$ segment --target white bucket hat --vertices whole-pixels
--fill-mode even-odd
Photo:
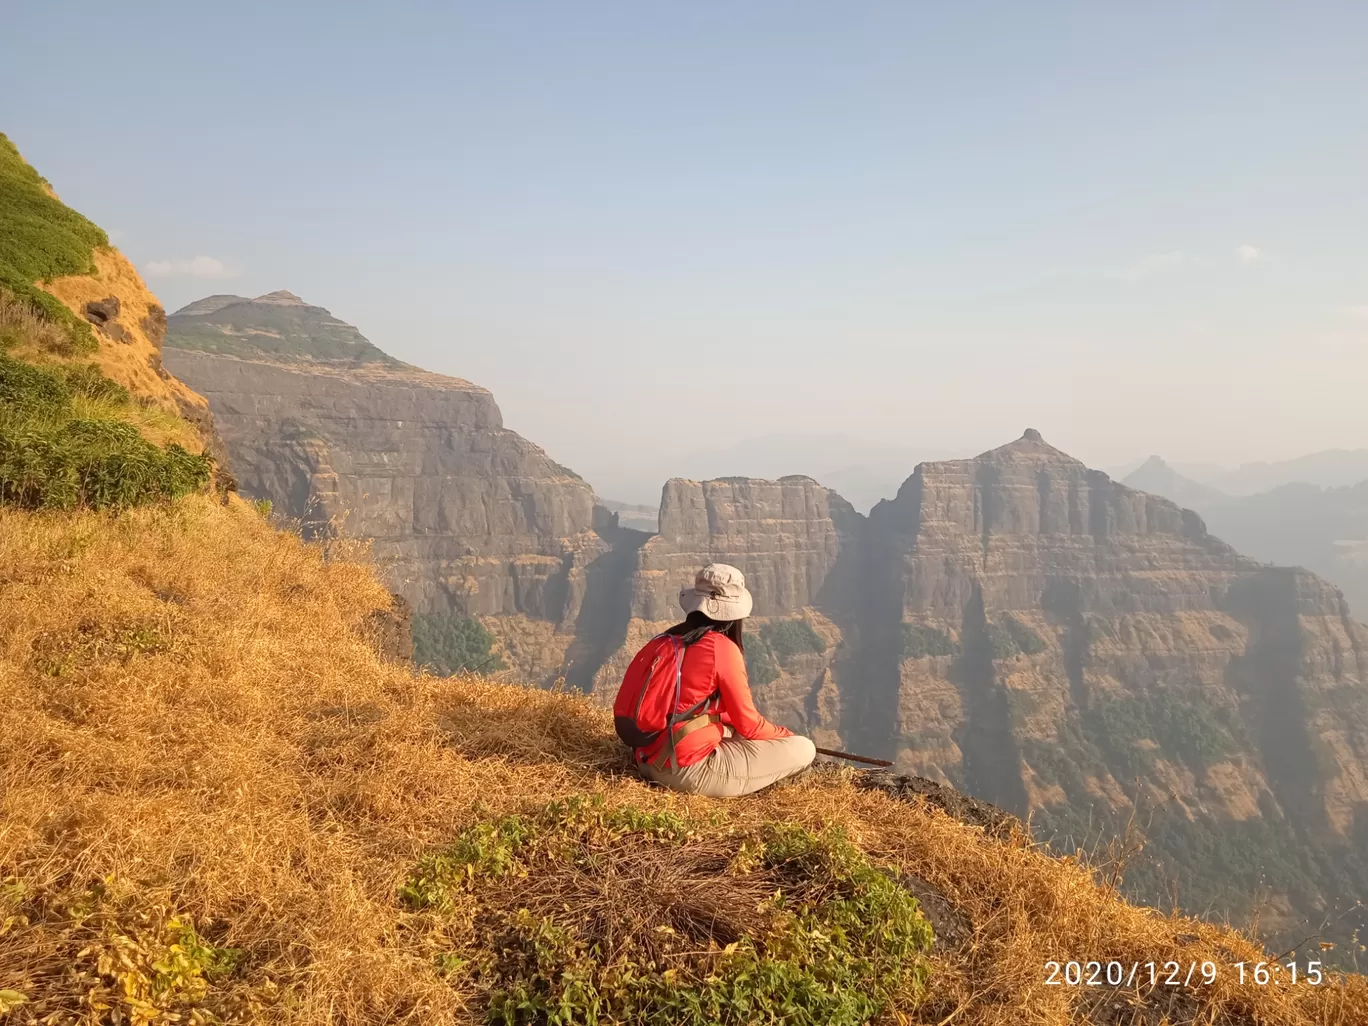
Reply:
[[[692,588],[687,587],[681,590],[679,600],[685,613],[700,611],[712,619],[720,621],[742,620],[751,614],[754,599],[746,587],[743,573],[737,567],[722,563],[711,563],[698,571]]]

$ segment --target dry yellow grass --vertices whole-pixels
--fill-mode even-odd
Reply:
[[[43,318],[29,301],[19,299],[8,292],[0,291],[0,337],[22,340],[26,347],[42,352],[55,351],[69,344],[66,330]]]
[[[478,996],[444,982],[396,894],[415,861],[479,819],[530,809],[574,793],[707,816],[720,809],[738,825],[774,820],[841,825],[875,858],[934,885],[973,923],[969,940],[933,953],[928,1000],[896,1021],[949,1024],[1218,1023],[1341,1026],[1368,1023],[1368,980],[1335,976],[1320,988],[1238,986],[1231,963],[1267,957],[1234,931],[1129,906],[1076,863],[1051,858],[1022,838],[1002,842],[931,809],[851,787],[849,773],[821,773],[750,799],[721,803],[652,790],[628,775],[604,713],[580,698],[465,679],[436,680],[381,661],[368,640],[368,617],[388,599],[365,565],[324,561],[318,551],[275,531],[243,504],[198,498],[114,517],[86,513],[45,517],[0,510],[0,902],[0,988],[4,1022],[164,1022],[158,1005],[201,998],[223,1018],[265,1023],[437,1023],[479,1020]],[[1216,961],[1222,974],[1213,987],[1145,993],[1045,985],[1044,962],[1049,960]],[[176,994],[149,984],[184,921],[215,944],[243,949],[242,964],[201,994],[192,979]]]
[[[175,378],[158,374],[160,351],[143,329],[143,321],[159,303],[143,282],[133,265],[117,249],[97,248],[92,255],[96,270],[94,274],[64,277],[38,285],[59,299],[80,317],[86,303],[114,296],[120,300],[119,323],[129,335],[126,342],[115,342],[97,331],[98,352],[82,358],[97,363],[104,374],[167,414],[144,428],[144,434],[155,443],[176,442],[195,452],[203,451],[203,443],[196,428],[179,417],[179,405],[207,410],[207,401]]]

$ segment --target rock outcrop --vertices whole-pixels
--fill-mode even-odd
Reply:
[[[1125,480],[1124,484],[1165,497],[1200,513],[1213,532],[1260,562],[1303,566],[1341,589],[1353,609],[1361,613],[1368,609],[1368,479],[1346,486],[1323,487],[1312,483],[1290,483],[1251,495],[1226,495],[1181,477],[1155,456]],[[1328,473],[1342,468],[1352,473],[1354,453],[1325,453]],[[1298,464],[1315,465],[1310,458]]]
[[[1020,440],[971,460],[923,464],[892,501],[877,506],[870,517],[868,544],[880,579],[866,582],[901,598],[884,623],[870,623],[865,648],[868,712],[860,718],[864,742],[894,750],[902,768],[956,782],[1016,812],[1048,803],[1072,751],[1071,730],[1089,742],[1089,718],[1119,703],[1156,703],[1214,726],[1209,745],[1193,739],[1190,766],[1166,739],[1143,734],[1150,718],[1136,712],[1136,738],[1108,738],[1138,752],[1154,741],[1154,783],[1183,781],[1178,791],[1234,819],[1256,812],[1266,789],[1302,814],[1318,804],[1322,823],[1343,832],[1368,794],[1359,774],[1328,779],[1314,769],[1311,750],[1321,744],[1350,756],[1347,765],[1360,765],[1368,749],[1368,667],[1368,631],[1351,619],[1340,593],[1307,572],[1256,564],[1209,534],[1198,516],[1158,497],[1131,490],[1057,451],[1030,432]],[[1122,773],[1081,766],[1091,795],[1104,798],[1124,792]],[[1218,748],[1254,757],[1228,762]],[[1128,774],[1134,763],[1127,751],[1119,760]],[[1299,740],[1289,715],[1308,732]],[[1321,778],[1314,801],[1308,783]],[[1340,710],[1320,718],[1311,710]]]

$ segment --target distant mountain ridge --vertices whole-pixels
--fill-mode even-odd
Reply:
[[[1193,483],[1235,497],[1257,494],[1290,484],[1303,483],[1325,488],[1346,487],[1368,479],[1368,449],[1324,449],[1286,460],[1245,462],[1234,468],[1214,464],[1168,460],[1153,455],[1142,463],[1132,463],[1109,470],[1113,477],[1128,481],[1156,459],[1168,469]]]
[[[1202,514],[1213,533],[1229,542],[1242,552],[1264,562],[1308,568],[1342,590],[1352,610],[1361,617],[1368,613],[1368,479],[1353,485],[1326,487],[1304,482],[1287,483],[1252,495],[1228,495],[1184,477],[1156,455],[1123,480],[1127,486],[1164,497]],[[1353,464],[1340,460],[1327,463],[1345,469]]]
[[[167,317],[167,345],[179,349],[245,357],[262,356],[278,361],[332,364],[346,367],[375,366],[402,369],[408,366],[372,344],[357,328],[333,316],[326,308],[307,304],[291,292],[280,290],[254,298],[219,294],[190,303]]]
[[[1123,483],[1129,487],[1166,497],[1182,506],[1197,509],[1227,500],[1228,496],[1216,489],[1193,480],[1181,474],[1157,455],[1152,455],[1146,462],[1123,479]]]

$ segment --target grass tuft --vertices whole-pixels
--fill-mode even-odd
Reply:
[[[432,925],[436,937],[449,921],[474,925],[464,944],[438,953],[434,961],[446,979],[481,993],[487,1021],[503,1023],[599,1024],[616,1022],[849,1024],[866,1023],[892,1005],[914,1009],[922,992],[932,934],[914,896],[852,844],[841,830],[814,832],[795,824],[772,823],[736,830],[723,814],[698,822],[668,810],[608,805],[601,793],[552,802],[533,818],[513,814],[466,829],[451,848],[422,860],[399,894],[408,906],[442,913]]]

